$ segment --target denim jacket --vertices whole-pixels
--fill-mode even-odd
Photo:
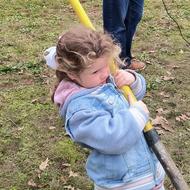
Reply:
[[[83,145],[91,149],[91,152],[87,160],[86,167],[87,173],[96,185],[106,188],[111,188],[128,184],[132,184],[140,179],[144,179],[145,176],[151,180],[138,190],[146,190],[150,189],[163,180],[163,175],[158,175],[157,167],[160,167],[158,161],[153,153],[147,145],[143,133],[143,129],[149,118],[137,101],[134,105],[130,105],[123,95],[121,91],[117,89],[111,77],[108,83],[101,86],[89,89],[83,89],[78,92],[71,95],[60,108],[60,115],[64,118],[66,131],[69,134],[73,141]],[[136,80],[131,87],[137,98],[138,99],[142,99],[146,90],[144,77],[136,73]]]

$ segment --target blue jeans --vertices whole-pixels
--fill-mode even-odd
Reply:
[[[132,58],[131,49],[133,37],[135,33],[136,29],[137,26],[141,19],[143,14],[144,0],[103,0],[103,18],[104,30],[112,34],[115,39],[120,43],[122,50],[120,57],[123,59],[127,59],[129,60]],[[130,60],[129,63],[130,65]]]

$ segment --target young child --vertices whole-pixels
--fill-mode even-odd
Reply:
[[[108,35],[81,26],[72,29],[61,36],[59,39],[56,47],[49,48],[45,53],[45,58],[48,65],[56,70],[56,74],[58,81],[53,97],[54,102],[59,106],[61,116],[65,122],[65,127],[72,140],[92,150],[87,160],[86,167],[88,176],[93,180],[96,190],[164,190],[163,182],[165,174],[161,165],[147,144],[143,134],[143,129],[149,118],[149,113],[147,108],[141,100],[145,93],[146,88],[144,79],[141,75],[129,70],[118,70],[116,74],[112,75],[110,73],[109,65],[113,60],[120,65],[119,55],[121,50],[112,40]],[[131,98],[127,101],[119,89],[122,85],[129,85],[133,91],[138,100],[135,104],[131,105]]]

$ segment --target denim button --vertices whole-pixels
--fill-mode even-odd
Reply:
[[[112,96],[110,96],[108,100],[107,99],[108,104],[113,105],[114,103],[115,98]]]
[[[108,103],[111,105],[113,105],[114,101],[113,103],[113,100],[108,100]]]

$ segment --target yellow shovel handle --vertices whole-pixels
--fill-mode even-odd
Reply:
[[[86,13],[80,3],[79,0],[70,0],[70,3],[72,7],[77,15],[81,23],[85,26],[94,30],[95,30],[95,29]]]

